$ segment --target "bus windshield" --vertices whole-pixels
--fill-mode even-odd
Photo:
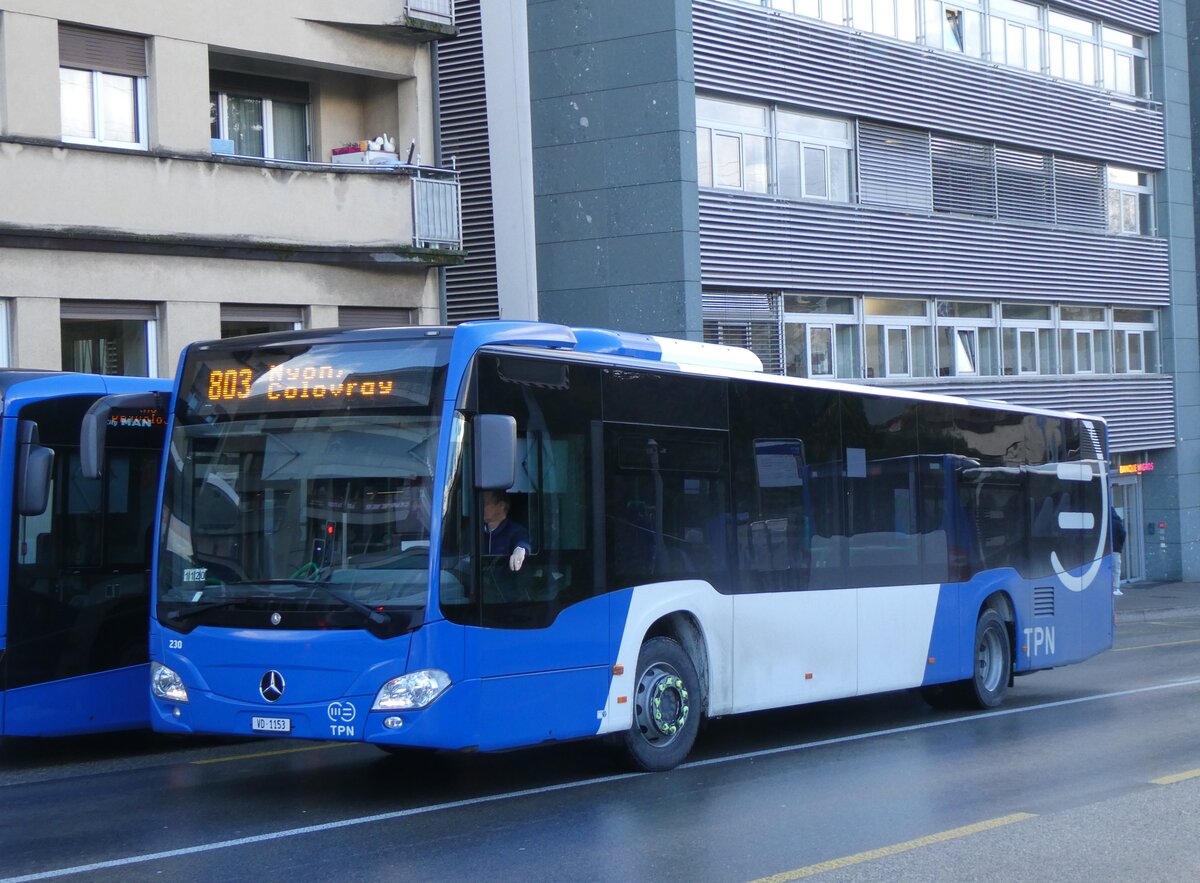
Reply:
[[[427,595],[432,489],[439,424],[434,387],[443,374],[441,347],[413,341],[375,348],[292,347],[286,352],[204,354],[198,365],[189,365],[192,392],[180,406],[169,448],[158,578],[158,619],[175,630],[188,631],[198,625],[367,630],[380,636],[403,633],[421,624]]]

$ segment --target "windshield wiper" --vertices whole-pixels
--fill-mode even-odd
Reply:
[[[225,585],[288,585],[305,588],[316,588],[343,605],[360,613],[367,621],[380,629],[384,629],[391,624],[391,618],[388,614],[374,609],[333,589],[329,581],[319,580],[308,580],[293,578],[274,578],[268,579],[235,581]]]
[[[165,619],[169,622],[176,622],[181,623],[213,610],[231,607],[256,599],[252,598],[240,598],[223,600],[200,604],[184,609],[176,608],[167,613]]]

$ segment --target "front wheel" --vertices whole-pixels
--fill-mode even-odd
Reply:
[[[967,697],[980,708],[993,708],[1001,704],[1005,697],[1011,676],[1012,666],[1011,646],[1007,627],[1003,619],[995,610],[986,609],[978,619],[974,644],[974,670]]]
[[[700,719],[701,697],[699,678],[691,659],[678,643],[670,638],[658,637],[647,641],[642,647],[638,658],[637,679],[633,698],[633,724],[624,736],[625,749],[636,768],[647,771],[663,771],[672,769],[684,760],[695,742]]]

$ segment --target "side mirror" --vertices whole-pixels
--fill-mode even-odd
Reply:
[[[41,515],[47,508],[54,455],[52,448],[40,445],[37,423],[31,420],[19,420],[17,425],[18,431],[18,443],[15,490],[18,515],[33,516]]]
[[[516,419],[507,415],[481,414],[474,417],[475,487],[479,490],[504,490],[514,485],[516,474]]]
[[[101,478],[104,459],[106,432],[110,415],[114,409],[146,410],[153,409],[166,412],[167,394],[158,392],[140,392],[104,396],[96,400],[84,415],[81,426],[80,452],[82,472],[85,478],[96,479]]]

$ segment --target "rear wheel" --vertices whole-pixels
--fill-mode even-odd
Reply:
[[[1012,670],[1012,654],[1007,626],[1002,618],[996,611],[989,608],[982,613],[977,622],[974,646],[974,670],[967,696],[973,704],[981,708],[993,708],[1001,704],[1007,692]]]
[[[658,637],[645,642],[639,655],[635,690],[632,698],[634,719],[631,728],[623,735],[625,748],[635,767],[647,771],[665,771],[673,768],[683,761],[693,746],[699,726],[701,699],[699,678],[691,659],[678,643],[670,638]]]

